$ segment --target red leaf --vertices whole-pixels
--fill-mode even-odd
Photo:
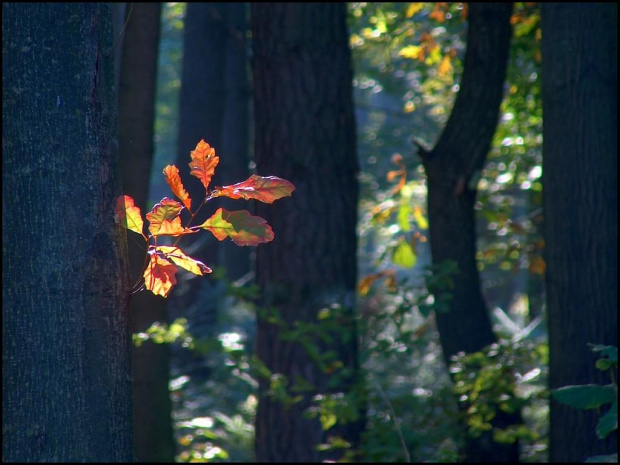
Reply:
[[[228,237],[232,239],[234,243],[240,246],[255,246],[259,244],[273,240],[274,234],[271,228],[263,218],[251,215],[248,211],[244,210],[231,212],[219,207],[215,214],[198,227],[204,229],[211,231],[217,239],[221,241]]]
[[[156,204],[153,208],[151,212],[147,213],[146,218],[150,222],[149,229],[150,233],[154,236],[164,235],[179,236],[196,232],[182,227],[179,214],[183,207],[179,202],[167,198],[163,198],[160,203]]]
[[[134,200],[131,196],[126,195],[117,197],[115,212],[118,218],[123,224],[128,229],[144,236],[143,231],[143,221],[139,207],[135,206]]]
[[[160,295],[165,298],[168,294],[173,285],[177,283],[175,275],[178,270],[177,267],[168,261],[149,251],[151,255],[149,263],[144,273],[145,287],[156,295]]]
[[[185,190],[180,177],[178,168],[174,165],[168,165],[164,168],[163,172],[166,177],[166,180],[175,196],[179,198],[187,208],[187,209],[191,211],[191,199],[187,191]]]
[[[252,199],[267,203],[273,203],[274,201],[286,196],[290,196],[295,188],[293,184],[286,180],[274,176],[262,177],[257,175],[253,175],[245,181],[232,185],[217,188],[217,192],[216,196],[224,196],[235,199],[243,198],[247,200]]]
[[[201,276],[204,274],[213,272],[210,268],[203,263],[184,254],[180,248],[172,246],[158,246],[155,251],[162,253],[166,259],[170,260],[179,266],[193,273]]]
[[[200,179],[207,192],[211,178],[214,174],[215,168],[219,162],[219,158],[215,154],[215,150],[207,143],[202,139],[197,145],[195,150],[190,153],[192,161],[189,164],[191,170],[190,174]]]

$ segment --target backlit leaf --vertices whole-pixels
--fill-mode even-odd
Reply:
[[[191,169],[190,174],[198,178],[202,183],[207,191],[210,183],[210,182],[220,158],[215,155],[215,150],[207,143],[202,139],[197,145],[195,150],[190,152],[190,156],[192,160],[189,164]]]
[[[243,198],[247,200],[252,199],[267,203],[271,203],[283,197],[290,196],[295,188],[289,181],[273,176],[264,177],[256,175],[253,175],[245,181],[235,184],[218,188],[216,196],[224,196],[235,199]]]
[[[438,73],[440,77],[444,77],[448,75],[453,71],[453,66],[452,68],[451,60],[449,55],[445,55],[442,60],[438,70]]]
[[[263,218],[251,215],[248,211],[244,210],[231,212],[219,207],[215,214],[198,227],[204,229],[211,231],[217,239],[221,241],[228,237],[232,239],[234,243],[240,246],[255,246],[259,244],[273,240],[274,234],[271,228]]]
[[[411,45],[410,45],[403,47],[399,52],[399,56],[406,58],[414,59],[418,58],[423,49],[421,46]]]
[[[150,261],[144,273],[145,287],[156,295],[160,295],[165,298],[168,294],[173,285],[177,283],[175,275],[178,269],[175,265],[151,252]]]
[[[185,190],[180,177],[178,168],[174,165],[168,165],[164,168],[163,172],[166,177],[166,180],[175,196],[179,198],[187,208],[189,210],[191,210],[191,199],[187,191]]]
[[[421,11],[423,7],[423,3],[421,2],[414,2],[410,3],[406,11],[405,17],[410,18],[420,11]]]
[[[151,212],[147,213],[146,218],[150,222],[149,229],[150,233],[154,236],[163,235],[167,235],[176,236],[190,234],[196,232],[182,227],[179,214],[183,207],[179,202],[167,198],[163,198],[160,203],[156,204],[153,208]]]
[[[414,210],[414,218],[419,228],[424,230],[429,228],[428,227],[428,222],[427,220],[422,213],[421,209],[419,207],[415,207]]]
[[[115,211],[118,218],[126,228],[143,236],[143,221],[139,207],[135,206],[134,200],[131,196],[125,195],[118,197]]]
[[[183,253],[183,252],[180,248],[171,246],[156,246],[156,251],[162,254],[177,265],[193,273],[201,276],[204,274],[213,272],[210,268],[203,263],[190,257]]]
[[[409,243],[403,239],[404,240],[400,240],[393,253],[392,259],[394,264],[407,268],[415,267],[416,260],[416,256],[411,247]]]

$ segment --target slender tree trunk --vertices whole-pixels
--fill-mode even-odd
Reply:
[[[221,159],[221,132],[225,103],[224,90],[225,44],[224,3],[188,3],[185,18],[185,26],[183,42],[183,65],[179,105],[179,122],[177,164],[182,178],[189,180],[183,184],[197,207],[205,194],[203,185],[190,175],[189,154],[202,138],[213,147]],[[182,317],[187,319],[190,332],[198,337],[204,337],[212,334],[217,318],[217,283],[211,278],[206,279],[187,274],[180,276],[176,291],[169,303],[172,318]],[[183,367],[182,371],[198,382],[206,381],[211,374],[203,357],[179,348],[173,348],[174,363]],[[217,255],[218,240],[208,237],[191,238],[187,237],[182,240],[184,251],[212,267]],[[198,225],[208,218],[211,208],[204,208],[193,223]],[[216,186],[217,180],[212,179],[212,185]]]
[[[511,30],[509,22],[512,8],[510,4],[481,4],[471,3],[469,9],[469,28],[463,76],[451,116],[436,145],[430,153],[421,152],[428,181],[428,207],[431,253],[435,266],[450,260],[458,265],[458,272],[454,279],[454,289],[436,289],[435,298],[440,300],[444,294],[450,294],[449,311],[435,313],[445,361],[448,365],[452,357],[460,351],[467,353],[478,351],[495,341],[488,310],[482,292],[476,261],[475,199],[477,178],[485,160],[496,128],[506,72]],[[477,439],[469,437],[463,453],[465,461],[518,461],[518,445],[503,445],[492,442],[492,433],[486,433]],[[503,428],[516,420],[498,411],[494,426]]]
[[[115,202],[121,191],[118,161],[111,12],[107,4],[4,3],[2,7],[3,77],[3,340],[3,461],[48,462],[126,462],[132,460],[130,331],[127,310],[129,287],[126,241],[123,226],[115,221]]]
[[[357,339],[353,315],[356,281],[357,162],[352,92],[352,75],[344,4],[273,4],[252,4],[253,69],[255,96],[255,155],[258,174],[275,174],[291,181],[296,187],[293,197],[271,205],[256,205],[257,213],[266,219],[275,231],[275,241],[257,247],[257,279],[262,291],[258,316],[257,355],[273,375],[259,379],[259,401],[256,422],[256,455],[258,461],[317,461],[326,457],[317,451],[317,446],[332,436],[342,436],[356,448],[363,422],[358,420],[343,427],[323,431],[318,419],[306,419],[303,413],[310,405],[313,395],[348,391],[357,374]],[[338,322],[340,333],[316,332],[289,340],[284,331],[318,323],[317,316],[320,309],[330,309],[342,312]],[[311,345],[317,348],[319,355],[331,350],[336,353],[344,368],[333,373],[320,369],[308,350]],[[287,396],[300,395],[300,401],[287,405],[269,395],[270,388],[280,381],[288,385]],[[279,312],[280,325],[272,323],[262,312]],[[304,380],[311,386],[308,391],[296,392],[290,389]],[[331,341],[320,340],[320,335],[332,335]]]
[[[250,123],[249,106],[249,63],[247,50],[248,42],[246,36],[248,26],[247,21],[247,11],[249,7],[247,3],[229,3],[225,5],[226,42],[225,65],[223,71],[225,83],[225,109],[222,122],[220,160],[215,181],[225,185],[243,181],[249,177],[249,127]],[[238,247],[229,240],[218,244],[217,264],[226,268],[227,277],[232,280],[241,279],[250,272],[250,254],[252,249],[248,247]],[[222,198],[214,208],[220,206],[229,210],[238,209],[239,203],[234,200]]]
[[[125,38],[122,44],[117,45],[122,51],[119,91],[119,145],[124,193],[133,197],[142,212],[146,212],[149,185],[154,148],[154,123],[157,65],[160,28],[161,4],[153,3],[128,3],[126,7],[126,18],[123,22]],[[133,347],[134,449],[137,460],[149,462],[174,460],[175,448],[171,419],[171,404],[168,390],[169,346],[148,341],[139,347]],[[133,295],[130,304],[131,328],[134,333],[145,331],[153,322],[167,322],[166,300],[149,292],[141,292]],[[132,280],[138,280],[143,272],[145,249],[143,241],[130,241],[129,246]]]
[[[185,23],[184,46],[177,162],[182,178],[190,180],[184,184],[194,202],[204,198],[204,187],[189,175],[189,153],[202,138],[215,149],[220,161],[211,183],[212,187],[244,181],[248,176],[248,149],[249,115],[247,89],[248,83],[246,43],[246,4],[209,3],[205,4],[188,4]],[[188,319],[190,332],[199,337],[211,336],[215,328],[220,304],[225,290],[225,283],[186,275],[180,283],[171,303],[173,315]],[[245,247],[239,247],[229,241],[221,243],[210,236],[200,238],[184,237],[184,250],[212,267],[225,266],[229,278],[237,280],[249,272],[249,250]],[[198,357],[185,351],[176,351],[175,357],[195,379],[205,381],[210,374],[203,357]],[[215,199],[197,217],[193,224],[199,224],[207,218],[219,207],[235,209],[239,204],[237,200]]]
[[[597,356],[589,351],[587,343],[618,345],[618,176],[617,4],[585,3],[581,4],[542,4],[543,51],[542,88],[544,117],[543,160],[544,203],[550,357],[550,389],[566,385],[610,382],[609,378],[594,367]],[[577,410],[552,401],[550,415],[550,461],[555,462],[582,462],[589,456],[617,451],[617,435],[612,433],[605,442],[596,438],[595,429],[599,415],[596,411]]]

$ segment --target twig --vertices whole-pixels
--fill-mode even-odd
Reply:
[[[399,424],[399,421],[396,415],[392,405],[379,384],[375,380],[375,384],[378,389],[381,396],[387,404],[391,414],[394,421],[395,428],[399,437],[406,459],[406,463],[411,463],[411,458],[403,436],[401,428]]]

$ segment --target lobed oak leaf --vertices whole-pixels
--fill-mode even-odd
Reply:
[[[126,195],[117,197],[115,212],[118,218],[123,224],[128,229],[144,236],[143,231],[143,221],[139,207],[135,206],[134,200],[131,196]]]
[[[219,162],[219,158],[215,154],[215,150],[207,143],[202,139],[197,145],[195,150],[190,152],[190,156],[192,160],[189,164],[191,169],[190,174],[196,177],[200,180],[207,191],[209,186],[210,181]]]
[[[224,196],[234,199],[242,198],[247,200],[252,199],[267,203],[271,203],[283,197],[291,195],[295,188],[293,184],[286,180],[273,176],[264,177],[256,175],[253,175],[245,181],[228,186],[218,187],[215,196],[219,197]]]
[[[220,207],[211,217],[198,227],[204,229],[211,231],[217,239],[221,241],[228,237],[232,239],[234,243],[240,246],[253,246],[273,240],[274,234],[271,228],[263,218],[251,215],[248,211],[244,210],[231,212]]]
[[[166,178],[166,180],[175,196],[177,196],[183,203],[187,209],[191,211],[191,199],[187,191],[185,190],[180,177],[178,168],[174,165],[168,165],[164,168],[163,173]]]
[[[149,250],[149,254],[151,254],[149,263],[143,275],[145,280],[145,287],[156,295],[160,295],[165,298],[166,298],[172,287],[177,283],[175,275],[178,270],[176,266]]]
[[[188,271],[201,276],[213,271],[203,263],[188,256],[178,247],[170,246],[159,246],[155,248],[157,252],[163,254],[165,258],[172,261],[172,262]]]
[[[183,207],[179,202],[164,197],[160,202],[154,206],[151,212],[147,213],[146,218],[150,222],[149,231],[153,236],[166,235],[177,236],[194,233],[195,231],[182,227],[179,214]]]

